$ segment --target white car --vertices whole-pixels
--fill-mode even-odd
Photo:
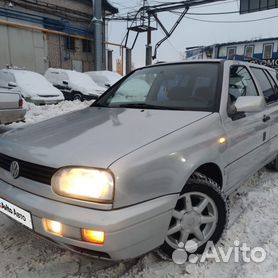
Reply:
[[[84,73],[82,73],[70,70],[58,69],[50,68],[46,71],[45,76],[54,86],[62,91],[64,95],[66,100],[80,100],[80,101],[96,99],[100,96],[105,92],[106,88],[101,87],[94,82],[89,76]]]
[[[31,102],[37,105],[56,104],[64,100],[63,94],[50,83],[45,77],[38,73],[26,70],[14,69],[2,69],[0,72],[0,79],[7,83],[8,83],[9,87],[14,87],[20,90],[23,97],[27,102]]]
[[[119,81],[123,76],[115,72],[109,71],[91,71],[85,73],[90,76],[94,82],[98,84],[99,86],[108,88],[110,87]]]

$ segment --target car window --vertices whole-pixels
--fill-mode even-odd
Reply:
[[[263,69],[252,67],[252,72],[253,70],[254,74],[258,81],[263,93],[267,104],[269,104],[277,101],[278,99],[277,90],[277,86],[274,86],[274,82],[270,77]],[[272,80],[272,84],[271,82]]]
[[[273,70],[269,70],[269,72],[272,77],[276,82],[278,85],[278,71]]]
[[[90,75],[90,76],[93,80],[96,83],[100,86],[103,86],[104,88],[105,84],[109,84],[110,83],[108,78],[105,76],[94,74]]]
[[[64,81],[65,81],[69,79],[66,73],[62,72],[54,71],[49,71],[46,76],[47,76],[47,78],[51,83],[56,84],[61,84],[63,80]]]
[[[69,79],[69,78],[67,74],[68,73],[62,72],[60,72],[58,76],[58,80],[61,82],[70,80]]]
[[[8,83],[11,82],[15,82],[15,79],[12,73],[4,71],[0,71],[0,79],[3,80]]]
[[[169,109],[201,111],[209,111],[214,112],[219,100],[216,95],[217,89],[219,69],[219,63],[188,63],[186,64],[164,65],[159,65],[147,68],[137,70],[117,86],[110,90],[110,94],[106,94],[104,98],[100,98],[94,105],[98,105],[112,107],[134,107],[139,108],[139,106],[147,109],[152,106],[153,109]]]
[[[46,77],[51,83],[56,84],[58,80],[58,74],[57,72],[53,72],[49,71],[46,73]]]
[[[265,71],[266,74],[270,82],[276,96],[276,102],[278,99],[278,86],[276,82],[275,82],[273,77],[271,75],[269,71]]]
[[[139,78],[135,78],[129,82],[125,82],[120,88],[117,95],[111,100],[111,104],[121,102],[143,102],[145,101],[147,96],[150,89],[150,85],[144,80]]]
[[[232,66],[230,70],[229,89],[229,100],[232,105],[236,101],[238,97],[251,96],[257,96],[259,95],[254,82],[251,76],[246,67],[242,66]]]

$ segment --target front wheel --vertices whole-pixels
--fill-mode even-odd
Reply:
[[[73,101],[78,100],[82,102],[83,100],[84,102],[84,99],[82,95],[83,94],[76,92],[78,93],[74,93],[72,99]]]
[[[194,173],[178,198],[167,233],[167,235],[164,243],[161,247],[161,251],[170,257],[174,251],[180,248],[181,242],[184,247],[188,241],[194,241],[194,250],[185,250],[191,253],[202,253],[204,250],[208,241],[215,243],[221,238],[227,224],[228,218],[228,207],[225,196],[222,193],[218,186],[214,181],[199,173]]]

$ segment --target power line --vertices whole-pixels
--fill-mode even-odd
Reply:
[[[206,15],[204,16],[213,15],[217,15],[232,14],[237,14],[239,13],[238,9],[237,11],[226,12],[222,12],[208,13],[191,13],[189,12],[186,14],[191,15]],[[177,12],[173,11],[171,13],[177,14],[181,14],[181,12]]]
[[[254,22],[266,20],[270,19],[277,18],[278,16],[274,16],[257,19],[251,20],[247,20],[241,21],[243,20],[237,21],[220,21],[206,20],[194,18],[186,16],[185,17],[185,18],[196,21],[204,22],[209,23],[243,23]]]

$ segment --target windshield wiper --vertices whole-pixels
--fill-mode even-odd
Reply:
[[[167,110],[182,110],[181,108],[173,107],[162,106],[149,104],[143,103],[128,103],[124,104],[120,104],[119,107],[124,108],[131,108],[146,109],[150,109]]]
[[[149,109],[166,110],[186,110],[180,107],[172,107],[155,105],[143,103],[130,103],[114,104],[106,105],[108,104],[103,105],[103,104],[94,103],[90,106],[93,107],[98,107],[115,108],[132,108],[145,109]]]

